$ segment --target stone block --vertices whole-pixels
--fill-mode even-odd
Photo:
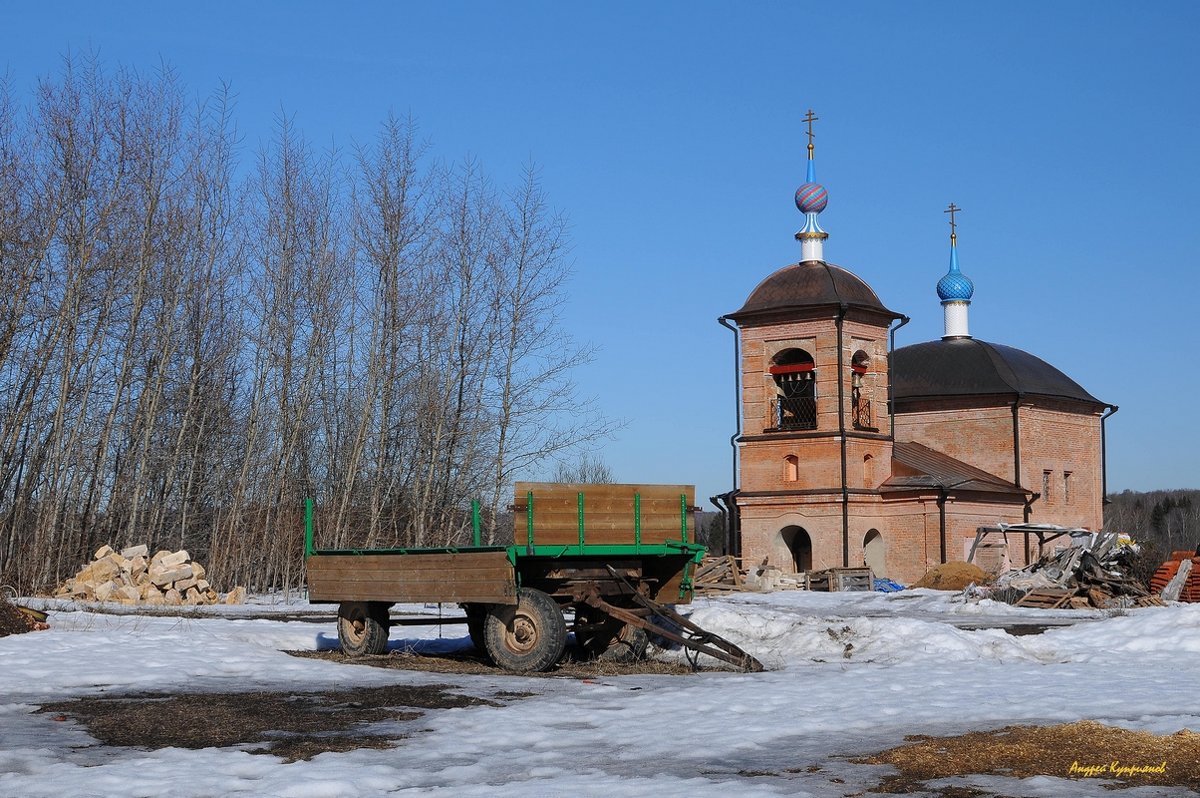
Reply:
[[[197,589],[193,586],[185,591],[183,594],[183,598],[185,603],[193,606],[202,603],[201,595]]]
[[[197,579],[203,579],[206,575],[206,568],[198,562],[192,562],[193,574]]]
[[[180,565],[189,561],[190,557],[189,553],[185,550],[180,551],[168,554],[160,560],[160,564],[166,567]]]
[[[120,553],[121,556],[128,560],[132,560],[137,557],[145,558],[148,553],[148,547],[144,544],[125,548]]]
[[[89,569],[88,580],[99,583],[110,580],[117,576],[120,572],[120,568],[107,558],[93,562]]]
[[[132,586],[122,586],[116,591],[121,600],[133,603],[138,602],[141,598],[141,592],[139,588]]]
[[[197,587],[198,581],[193,575],[193,577],[177,580],[173,585],[173,587],[183,593],[189,590]]]
[[[241,586],[237,586],[227,594],[224,603],[228,605],[235,605],[244,603],[246,596],[246,592],[245,588]]]
[[[130,559],[129,570],[132,578],[136,581],[147,572],[148,564],[144,556],[137,556]]]
[[[113,553],[114,550],[108,545],[104,545],[97,550],[94,555],[94,560],[101,560]]]
[[[96,586],[94,593],[96,600],[103,602],[108,600],[117,589],[117,585],[111,581],[106,581]]]
[[[163,603],[169,606],[180,606],[182,603],[182,596],[178,591],[172,588],[167,590],[163,596]]]
[[[177,581],[191,578],[192,572],[190,565],[181,565],[174,567],[165,567],[160,564],[152,565],[149,571],[149,578],[152,583],[161,587],[169,585]]]

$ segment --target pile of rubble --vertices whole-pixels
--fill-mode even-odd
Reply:
[[[246,592],[243,587],[237,587],[222,597],[205,578],[206,570],[200,563],[193,562],[186,550],[173,551],[161,550],[149,558],[147,545],[132,546],[117,552],[105,544],[96,552],[91,562],[87,564],[73,577],[66,580],[55,593],[56,597],[66,597],[84,601],[117,602],[128,605],[137,604],[175,606],[243,603]]]
[[[1020,606],[1046,608],[1121,608],[1162,605],[1163,601],[1149,591],[1130,574],[1131,547],[1119,545],[1117,533],[1100,534],[1091,545],[1076,545],[1051,553],[1022,569],[1009,571],[999,575],[990,588],[974,588],[973,593]]]
[[[774,592],[780,590],[843,591],[869,591],[873,589],[874,576],[869,568],[835,568],[795,573],[788,573],[764,560],[761,564],[747,568],[740,567],[738,559],[732,556],[706,556],[693,575],[693,585],[698,595],[717,595],[733,592]]]

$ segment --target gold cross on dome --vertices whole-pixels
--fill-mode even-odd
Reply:
[[[814,113],[813,109],[809,109],[806,114],[803,121],[807,123],[808,151],[811,160],[814,148],[813,140],[814,138],[812,123],[819,119]]]
[[[962,208],[957,207],[952,201],[944,212],[950,214],[950,224],[952,232],[951,236],[952,240],[956,240],[956,224],[955,215],[957,212],[961,212]]]

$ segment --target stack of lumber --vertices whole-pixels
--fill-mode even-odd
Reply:
[[[106,545],[96,551],[92,561],[83,566],[75,576],[66,580],[56,591],[55,596],[90,601],[172,606],[217,604],[222,601],[227,604],[241,604],[245,598],[245,589],[239,586],[222,598],[205,578],[206,570],[200,563],[192,561],[187,550],[172,551],[162,550],[148,558],[148,547],[144,545],[131,546],[118,552]]]
[[[696,570],[693,576],[693,586],[698,593],[708,595],[734,591],[743,591],[747,589],[744,578],[736,558],[732,556],[706,556]]]
[[[1109,533],[1098,538],[1092,547],[1074,546],[1047,555],[1023,569],[1010,571],[997,577],[990,596],[1019,606],[1049,609],[1066,608],[1122,608],[1161,605],[1162,601],[1128,573],[1123,549],[1117,545],[1117,534]]]

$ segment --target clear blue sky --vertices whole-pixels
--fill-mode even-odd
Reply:
[[[247,3],[6,3],[0,38],[0,61],[20,91],[58,69],[62,53],[97,50],[106,61],[149,70],[165,59],[199,97],[226,80],[232,85],[249,156],[284,108],[315,144],[344,146],[369,138],[389,109],[412,114],[445,160],[473,154],[503,183],[531,159],[540,165],[548,195],[572,220],[574,273],[567,322],[572,334],[601,348],[577,379],[607,413],[630,423],[601,453],[622,481],[696,483],[703,498],[731,487],[729,436],[734,430],[731,335],[715,319],[738,308],[760,279],[800,256],[793,234],[803,222],[790,198],[804,176],[803,112],[817,110],[818,176],[830,191],[825,256],[867,280],[886,305],[912,317],[897,345],[939,338],[943,318],[933,287],[948,265],[945,206],[961,205],[959,251],[962,268],[977,284],[970,325],[974,336],[1028,350],[1062,369],[1095,395],[1122,408],[1109,422],[1109,490],[1200,487],[1200,379],[1197,375],[1200,229],[1200,47],[1200,2],[1086,2],[975,3]]]

